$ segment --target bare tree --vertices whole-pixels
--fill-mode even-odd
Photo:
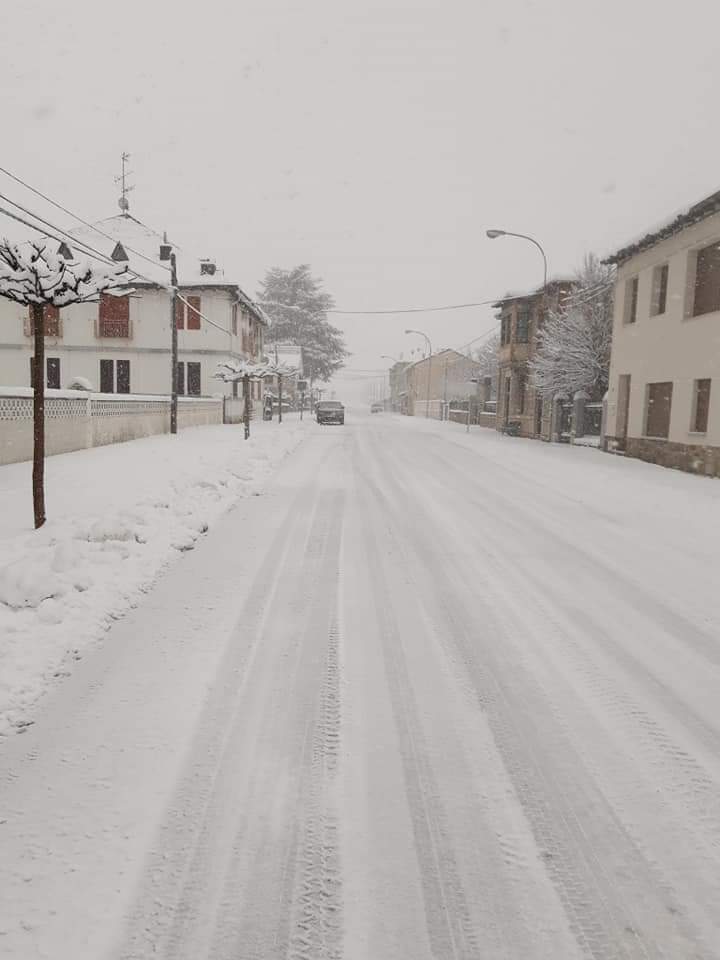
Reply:
[[[44,402],[45,398],[45,361],[44,348],[45,326],[45,308],[50,307],[62,308],[77,303],[97,300],[102,292],[126,285],[128,281],[127,267],[121,266],[108,272],[96,270],[89,265],[66,259],[50,250],[46,241],[19,244],[3,240],[0,244],[0,296],[29,308],[34,331],[34,349],[33,376],[34,386],[33,427],[34,436],[32,485],[35,528],[42,526],[46,519],[44,483],[45,434]]]
[[[551,398],[561,393],[572,397],[577,391],[584,391],[593,400],[600,400],[607,389],[612,335],[614,272],[612,267],[601,263],[592,253],[586,257],[582,266],[575,275],[573,289],[557,311],[551,311],[538,333],[536,354],[529,364],[532,381],[543,396]]]

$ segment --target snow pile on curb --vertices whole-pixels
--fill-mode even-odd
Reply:
[[[0,736],[27,725],[31,708],[52,681],[68,674],[73,662],[140,598],[171,559],[192,548],[196,540],[238,499],[260,494],[277,463],[302,440],[308,424],[257,425],[249,442],[242,441],[242,427],[213,427],[189,429],[175,437],[161,436],[55,457],[46,462],[49,522],[39,531],[31,531],[30,464],[15,464],[0,468],[0,496],[4,507],[0,524]]]

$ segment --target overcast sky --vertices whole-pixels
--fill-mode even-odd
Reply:
[[[720,188],[718,119],[720,9],[716,0],[659,3],[655,0],[306,0],[204,0],[196,3],[126,0],[120,4],[6,0],[0,6],[0,94],[3,129],[0,163],[90,220],[116,214],[120,153],[132,153],[131,213],[203,255],[214,256],[253,295],[267,267],[309,263],[343,309],[370,310],[485,300],[542,282],[539,253],[521,240],[484,238],[488,226],[534,234],[546,248],[552,273],[567,273],[590,250],[605,252],[682,207]],[[493,325],[492,310],[486,308],[406,317],[338,317],[353,355],[348,366],[362,372],[387,366],[380,354],[407,355],[421,340],[403,335],[406,325],[424,329],[437,347],[461,345]],[[41,206],[0,174],[1,192],[42,212]],[[17,237],[17,227],[0,216],[2,232]]]

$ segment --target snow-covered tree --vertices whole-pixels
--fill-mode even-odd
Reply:
[[[260,362],[233,359],[218,363],[216,371],[212,378],[228,382],[243,382],[245,439],[249,439],[250,433],[250,402],[249,385],[251,381],[262,380],[269,377],[288,378],[296,376],[299,372],[298,368],[288,363],[276,360],[271,357],[266,357]]]
[[[46,307],[62,308],[77,303],[97,300],[102,292],[115,292],[116,288],[126,287],[129,277],[126,267],[122,266],[108,270],[97,270],[88,264],[66,259],[52,251],[46,241],[17,244],[4,239],[0,244],[0,296],[29,308],[34,330],[34,406],[33,410],[34,432],[33,473],[32,481],[35,527],[39,528],[45,523],[44,470],[45,432],[44,401],[45,389],[44,316]],[[130,290],[124,289],[119,295],[127,294]]]
[[[268,271],[258,294],[259,303],[271,322],[266,340],[277,343],[291,343],[302,347],[305,371],[310,380],[328,381],[336,371],[342,367],[348,354],[346,350],[342,332],[328,322],[327,314],[334,304],[332,296],[322,290],[321,282],[311,274],[310,266],[305,264],[289,270],[274,268]]]
[[[533,384],[544,397],[552,398],[562,393],[572,398],[576,392],[583,391],[593,400],[600,400],[607,390],[612,332],[614,269],[591,254],[586,257],[582,266],[575,274],[573,289],[557,311],[551,311],[538,333],[536,354],[529,364]]]

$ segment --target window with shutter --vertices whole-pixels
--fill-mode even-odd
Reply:
[[[99,337],[104,338],[128,338],[130,334],[129,317],[129,296],[112,296],[108,294],[101,294],[99,305]]]
[[[60,358],[46,358],[47,370],[47,387],[53,389],[60,389],[61,382],[60,373]]]
[[[198,296],[187,296],[188,303],[187,310],[187,330],[199,330],[201,327],[201,319],[200,315],[201,311],[201,298]]]
[[[652,438],[667,439],[669,435],[673,386],[673,382],[648,383],[647,392],[646,427],[645,435]]]
[[[175,319],[176,327],[179,331],[185,328],[185,304],[178,296],[175,301]]]
[[[653,269],[651,315],[654,316],[666,313],[667,299],[667,292],[669,272],[669,264],[664,264]]]
[[[177,367],[177,395],[185,395],[185,366],[184,362],[178,362]]]
[[[100,359],[100,391],[103,393],[114,393],[114,365],[113,360]]]
[[[720,245],[716,243],[697,251],[696,270],[694,292],[693,315],[696,316],[720,310]]]
[[[695,381],[694,396],[694,406],[692,432],[703,433],[707,432],[708,424],[711,383],[711,379],[700,379]]]
[[[126,360],[117,360],[117,392],[128,394],[130,393],[130,361]]]
[[[59,308],[50,304],[43,305],[43,323],[44,335],[50,337],[60,337],[60,313]],[[33,308],[31,304],[29,307],[29,322],[27,328],[29,335],[34,335]]]
[[[187,362],[187,393],[191,396],[200,396],[201,392],[201,364],[198,362]]]

